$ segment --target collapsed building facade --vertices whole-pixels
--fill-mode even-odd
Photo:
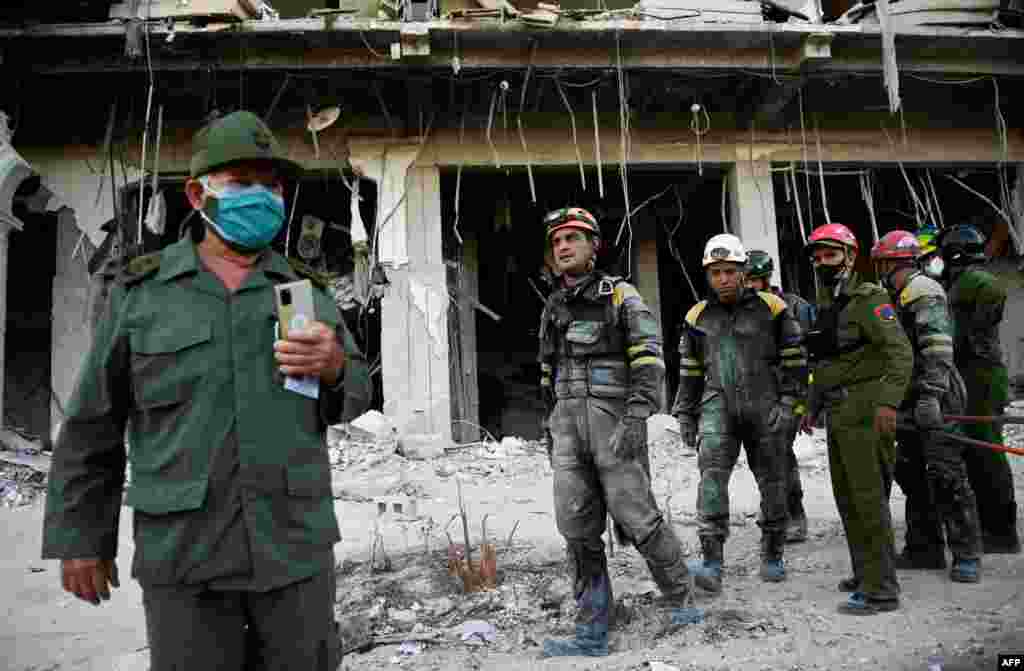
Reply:
[[[542,407],[537,398],[536,331],[545,293],[542,215],[555,207],[582,205],[600,217],[608,247],[601,263],[633,282],[661,320],[668,367],[666,402],[674,391],[679,321],[706,289],[699,261],[706,238],[725,229],[778,258],[775,283],[810,297],[814,281],[801,247],[811,228],[830,220],[854,228],[865,251],[886,230],[973,223],[988,235],[994,258],[1019,258],[1024,230],[1024,37],[1017,5],[913,0],[780,5],[732,0],[589,0],[560,5],[464,0],[388,3],[256,2],[250,0],[76,1],[55,9],[26,5],[0,21],[0,260],[1,410],[4,422],[45,438],[58,423],[89,345],[108,270],[131,255],[156,251],[187,233],[193,222],[183,193],[194,131],[216,115],[243,108],[260,113],[307,173],[287,190],[288,224],[274,246],[322,275],[374,366],[378,405],[403,432],[438,433],[462,442],[506,433],[535,437]],[[1009,319],[1003,336],[1013,377],[1024,373],[1024,337]]]

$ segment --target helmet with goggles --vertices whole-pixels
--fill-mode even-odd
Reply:
[[[551,211],[544,218],[546,240],[550,241],[552,237],[557,231],[568,228],[574,228],[588,232],[594,236],[600,238],[601,234],[597,219],[587,210],[579,207],[567,207]]]
[[[774,271],[774,262],[771,256],[766,252],[762,250],[750,250],[748,254],[747,271],[746,269],[747,277],[751,279],[770,278]]]

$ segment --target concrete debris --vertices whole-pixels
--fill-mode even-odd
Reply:
[[[487,621],[479,620],[471,620],[463,623],[461,640],[468,643],[475,642],[479,644],[494,642],[497,633],[495,627]]]
[[[370,410],[357,418],[350,423],[350,432],[352,432],[352,439],[359,440],[360,436],[357,432],[362,432],[362,436],[369,440],[374,440],[381,441],[393,438],[396,429],[392,421],[380,412],[376,410]]]
[[[680,441],[678,422],[675,417],[667,414],[656,414],[649,417],[647,421],[648,440],[648,444],[663,441]]]
[[[434,459],[445,456],[445,448],[452,446],[449,442],[443,439],[440,434],[410,434],[399,438],[397,452],[408,459],[425,460]]]
[[[647,668],[651,671],[679,671],[678,667],[660,661],[652,660],[646,663]]]

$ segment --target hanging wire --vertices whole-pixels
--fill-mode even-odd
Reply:
[[[621,31],[616,31],[616,68],[618,80],[618,84],[620,115],[620,130],[621,154],[620,171],[626,215],[624,221],[624,226],[620,226],[615,245],[618,245],[622,235],[624,227],[628,228],[629,236],[627,243],[627,279],[631,277],[632,257],[631,253],[633,233],[628,181],[628,162],[630,150],[629,111],[626,90],[626,77],[622,66],[621,49]]]
[[[859,178],[861,193],[869,214],[873,236],[873,243],[877,243],[879,239],[879,231],[872,191],[871,172],[864,172]]]
[[[911,196],[915,212],[915,220],[919,228],[923,222],[922,214],[923,206],[910,180],[902,161],[896,155],[896,161],[901,174],[903,176],[905,184]],[[896,147],[888,130],[882,122],[881,127],[890,145],[891,150]]]
[[[819,182],[821,194],[823,209],[826,221],[829,223],[833,222],[829,212],[826,189],[822,164],[822,150],[820,138],[820,134],[816,118],[815,117],[814,126],[815,138],[817,150],[817,158],[819,173]]]
[[[791,182],[794,196],[793,200],[796,208],[799,232],[803,244],[806,245],[807,241],[800,197],[799,189],[794,170],[792,170],[784,177]]]
[[[536,187],[532,167],[532,162],[526,139],[522,116],[529,84],[534,68],[534,61],[539,42],[534,38],[531,47],[529,64],[526,72],[520,95],[519,107],[516,120],[518,134],[523,152],[532,202],[537,203]],[[574,139],[575,137],[575,123],[574,126]]]
[[[555,75],[554,80],[556,89],[569,116],[570,121],[572,138],[573,142],[581,180],[581,189],[586,192],[586,180],[585,171],[578,139],[575,115],[568,98],[565,93],[559,78]]]
[[[679,251],[675,243],[675,236],[684,221],[685,213],[684,204],[682,198],[679,193],[678,186],[672,186],[676,200],[679,213],[675,226],[670,230],[667,225],[663,223],[663,227],[665,231],[670,254],[679,264],[685,278],[693,294],[695,302],[699,302],[700,298]]]
[[[724,232],[729,233],[730,229],[727,214],[728,174],[723,174],[721,194],[721,201],[720,206],[722,223]]]
[[[814,216],[812,201],[812,193],[810,175],[807,171],[809,166],[807,145],[806,128],[803,100],[803,85],[798,90],[798,103],[800,116],[801,130],[801,150],[803,166],[805,173],[805,183],[808,209],[809,223],[812,231],[814,228],[814,224],[813,220]]]
[[[296,183],[295,192],[293,198],[291,211],[287,225],[285,247],[285,258],[288,259],[290,252],[290,241],[293,221],[297,207],[302,182],[299,179]]]
[[[695,102],[690,107],[692,118],[689,126],[695,137],[695,161],[698,167],[698,175],[703,177],[703,159],[701,142],[702,138],[710,129],[711,122],[705,107],[699,103]],[[703,127],[701,124],[701,114],[703,114],[704,122]]]
[[[932,171],[929,167],[926,171],[928,185],[935,203],[935,206],[938,217],[938,225],[939,229],[944,228],[944,218],[939,201],[938,195],[933,180]]]
[[[498,91],[496,88],[492,93],[489,109],[486,131],[486,139],[493,156],[495,167],[500,168],[501,162],[499,154],[492,138],[492,131],[495,111],[498,95]]]
[[[596,89],[591,91],[593,116],[595,152],[595,158],[597,170],[599,196],[603,201],[604,197],[603,166],[600,145],[600,126],[598,113],[597,96]]]
[[[147,19],[145,23],[144,36],[146,48],[146,61],[148,80],[148,86],[146,112],[144,122],[141,155],[140,172],[138,194],[138,212],[137,243],[141,251],[143,235],[143,219],[145,188],[146,156],[154,90],[154,76],[152,67],[150,43],[150,21],[152,17],[152,3],[149,3]]]
[[[453,229],[454,234],[460,246],[463,246],[463,239],[459,231],[460,219],[461,189],[462,175],[465,158],[463,151],[464,143],[466,112],[464,105],[460,126],[459,141],[460,155],[460,160],[457,167],[455,197],[455,219]]]

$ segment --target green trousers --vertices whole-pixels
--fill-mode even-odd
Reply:
[[[978,512],[983,536],[1008,541],[1017,539],[1017,513],[1012,472],[1006,453],[973,448],[967,450],[964,455],[969,481],[976,495]],[[968,392],[967,414],[988,416],[1002,414],[1008,401],[1009,387],[1007,368],[983,362],[957,363],[966,384]],[[1002,430],[990,424],[970,424],[963,427],[964,433],[969,437],[989,442],[1003,443]]]
[[[854,577],[860,584],[860,590],[871,600],[897,600],[900,590],[895,570],[894,537],[889,504],[895,458],[895,445],[892,437],[883,437],[874,431],[873,425],[880,382],[870,382],[848,389],[841,400],[830,408],[827,422],[829,463],[834,495],[847,539]]]

